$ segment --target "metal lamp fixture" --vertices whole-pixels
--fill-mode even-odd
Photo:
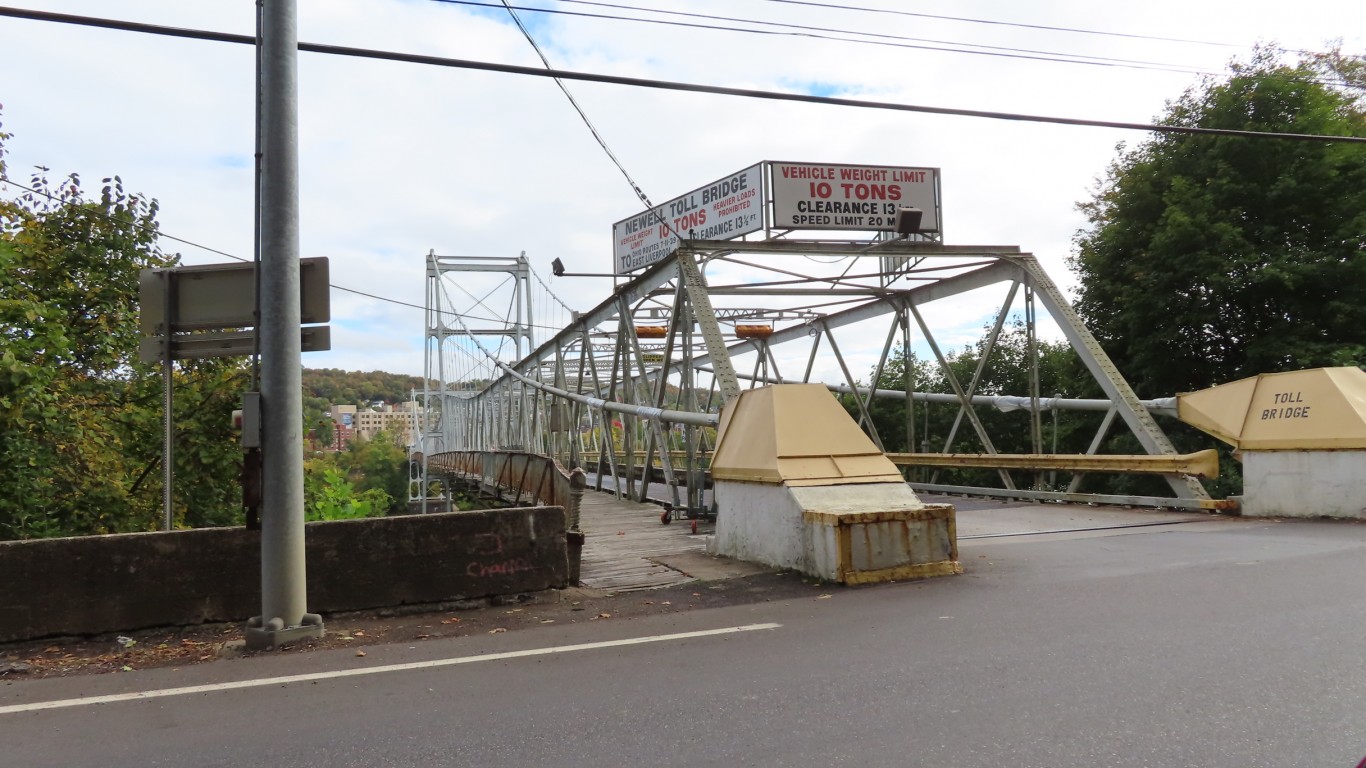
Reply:
[[[552,270],[552,274],[557,277],[568,276],[608,277],[615,277],[615,275],[608,273],[575,273],[567,272],[561,258],[554,258],[551,264]]]
[[[903,237],[920,232],[921,223],[923,216],[923,210],[910,206],[902,206],[897,209],[893,221],[893,229],[899,235]]]

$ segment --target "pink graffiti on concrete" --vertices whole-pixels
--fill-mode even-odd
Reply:
[[[489,532],[491,533],[480,533],[474,535],[475,543],[474,554],[479,555],[495,555],[502,554],[504,550],[501,534]]]
[[[472,562],[467,567],[467,576],[478,578],[490,576],[508,576],[536,570],[536,566],[523,556],[494,562]]]

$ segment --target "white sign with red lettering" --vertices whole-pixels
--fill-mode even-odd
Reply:
[[[763,229],[763,181],[762,164],[757,164],[613,225],[614,269],[617,274],[624,274],[663,259],[677,247],[680,234],[691,239],[722,240],[734,238]]]
[[[770,162],[774,229],[867,230],[891,230],[898,207],[911,206],[922,210],[921,231],[939,232],[940,212],[937,196],[938,169],[930,168],[866,166],[781,162]]]

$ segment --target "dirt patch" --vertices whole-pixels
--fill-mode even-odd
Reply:
[[[518,631],[548,625],[608,621],[766,601],[818,596],[840,588],[792,573],[771,572],[715,581],[696,581],[668,588],[619,593],[573,588],[486,601],[393,610],[358,612],[325,616],[325,637],[297,642],[279,650],[258,653],[304,653],[320,649],[354,648],[361,655],[367,646],[391,643],[413,643],[445,638]],[[0,645],[0,681],[119,672],[210,663],[223,658],[259,655],[245,650],[243,624],[213,624],[85,637],[69,637]]]

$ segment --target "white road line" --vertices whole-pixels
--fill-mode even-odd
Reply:
[[[415,662],[220,683],[14,705],[0,707],[0,715],[50,709],[64,708],[202,693],[395,672],[572,652],[687,639],[761,630],[777,629],[783,625],[775,623],[762,623],[707,630],[631,638],[615,640]]]

